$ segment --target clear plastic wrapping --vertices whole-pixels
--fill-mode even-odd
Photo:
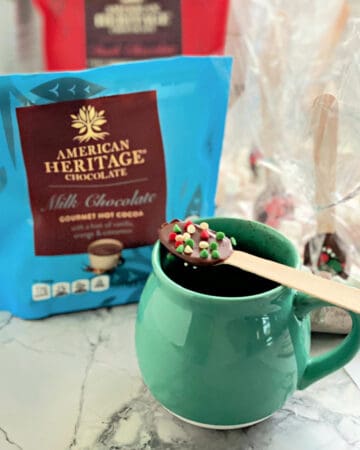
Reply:
[[[217,200],[217,213],[244,217],[262,221],[276,228],[290,238],[303,256],[306,243],[316,237],[318,244],[312,246],[309,266],[304,268],[352,285],[360,285],[360,152],[359,144],[360,92],[360,14],[346,0],[331,0],[325,4],[319,0],[297,0],[291,1],[251,0],[247,2],[233,2],[231,13],[233,21],[241,31],[237,36],[239,53],[235,56],[242,61],[243,91],[232,97],[228,120]],[[325,308],[313,315],[313,327],[314,331],[347,332],[351,323],[345,312],[332,308]],[[324,105],[326,141],[318,154],[315,149],[319,124],[314,118],[314,105],[325,98],[324,93],[330,94],[335,106],[336,120]],[[345,254],[338,258],[339,249],[324,242],[327,228],[336,241],[340,241]],[[319,183],[327,193],[319,197]],[[315,166],[314,159],[316,154],[318,158]]]
[[[0,74],[19,72],[31,72],[41,70],[43,66],[42,61],[42,54],[40,46],[40,19],[37,13],[32,6],[31,0],[0,0],[0,8],[1,12],[0,19],[1,32],[0,47],[0,53],[1,57],[0,64]]]

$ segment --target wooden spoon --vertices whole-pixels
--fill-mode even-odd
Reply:
[[[163,224],[159,231],[159,237],[161,242],[169,251],[189,264],[201,266],[209,266],[224,263],[273,281],[323,300],[331,304],[345,309],[360,314],[360,290],[340,283],[317,276],[309,272],[306,272],[238,250],[234,250],[230,239],[212,230],[206,229],[192,223],[190,228],[188,222],[174,221]],[[201,247],[201,242],[208,242],[206,249]]]
[[[262,156],[269,160],[276,154],[276,147],[281,140],[281,133],[280,126],[282,113],[281,109],[282,103],[280,95],[285,74],[291,32],[289,19],[284,12],[278,11],[273,21],[260,61],[260,70],[259,83],[261,112],[260,149]],[[276,228],[280,225],[281,220],[292,214],[293,210],[292,198],[287,193],[281,181],[281,176],[263,163],[265,178],[265,187],[254,202],[254,216],[256,220]],[[250,155],[250,159],[254,156],[253,151]]]
[[[346,262],[346,253],[344,243],[336,233],[336,225],[335,208],[328,207],[333,203],[336,186],[336,169],[338,126],[338,104],[336,98],[330,94],[322,94],[316,98],[313,107],[313,144],[315,180],[315,201],[319,210],[317,216],[317,234],[306,244],[304,254],[304,263],[316,271],[324,271],[347,278],[345,270]]]
[[[342,4],[333,22],[331,22],[320,43],[319,50],[316,60],[318,63],[311,76],[313,83],[310,87],[309,91],[305,97],[306,100],[311,102],[318,95],[325,91],[325,87],[328,83],[324,80],[324,76],[329,69],[337,47],[344,32],[350,15],[350,8],[347,0],[343,0]]]
[[[225,262],[241,269],[271,280],[286,286],[308,294],[314,297],[325,301],[335,306],[360,314],[360,289],[315,275],[309,272],[305,272],[279,263],[252,255],[241,251],[235,250]]]

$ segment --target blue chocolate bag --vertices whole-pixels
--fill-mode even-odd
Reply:
[[[150,254],[160,224],[175,217],[208,216],[214,214],[214,201],[230,83],[231,59],[224,57],[177,57],[108,66],[84,71],[0,76],[0,179],[1,237],[0,308],[20,317],[31,319],[64,312],[122,304],[138,301],[145,281],[150,271]]]

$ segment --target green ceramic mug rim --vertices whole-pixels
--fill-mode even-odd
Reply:
[[[160,241],[158,240],[154,245],[152,253],[152,264],[154,272],[161,281],[167,283],[175,290],[181,292],[182,295],[191,296],[192,299],[199,299],[203,301],[220,302],[248,301],[256,299],[270,299],[269,295],[277,295],[290,288],[280,285],[272,289],[257,294],[246,296],[232,297],[218,296],[200,293],[186,288],[176,283],[163,272],[160,261]],[[300,256],[292,242],[281,233],[274,229],[262,223],[233,217],[215,217],[202,218],[194,220],[194,222],[208,221],[212,219],[228,220],[246,223],[250,223],[255,227],[262,230],[276,238],[280,238],[287,243],[292,252],[291,256],[294,260],[294,264],[290,267],[300,267]]]

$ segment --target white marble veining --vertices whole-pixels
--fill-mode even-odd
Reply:
[[[136,305],[57,316],[39,321],[23,321],[0,312],[0,450],[147,450],[151,449],[168,450],[232,450],[341,450],[360,449],[360,390],[344,370],[339,371],[305,390],[294,395],[279,412],[263,423],[243,430],[229,431],[204,430],[181,422],[162,409],[153,399],[142,383],[137,364],[134,346],[134,330]],[[337,343],[339,338],[322,336],[314,338],[316,354]]]

